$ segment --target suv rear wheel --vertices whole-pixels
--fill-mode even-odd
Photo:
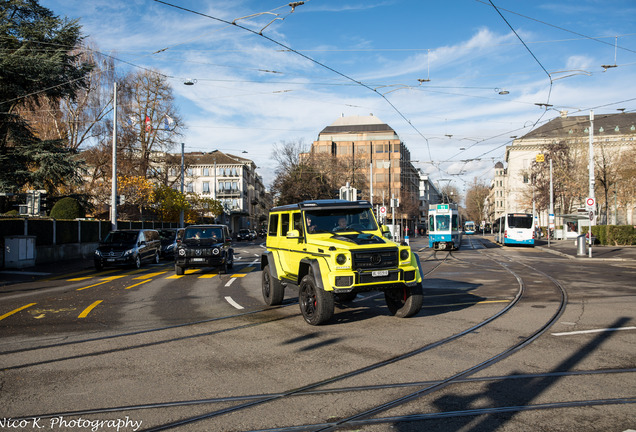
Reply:
[[[334,297],[333,292],[328,292],[317,287],[314,278],[312,274],[308,274],[302,278],[299,288],[299,305],[305,321],[311,325],[318,325],[327,321],[333,316],[334,310]]]
[[[410,287],[401,287],[389,289],[385,291],[385,298],[387,306],[392,315],[402,318],[413,316],[420,311],[423,301],[423,297],[421,284]]]
[[[272,277],[269,271],[269,266],[265,266],[262,271],[262,292],[265,303],[270,306],[280,305],[282,303],[284,296],[284,288],[281,283],[278,279]]]
[[[184,273],[184,267],[180,266],[175,264],[175,271],[176,275],[183,275]]]

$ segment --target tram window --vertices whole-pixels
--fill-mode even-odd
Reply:
[[[446,215],[438,215],[436,218],[437,225],[436,226],[436,230],[438,231],[447,230],[449,229],[450,221],[450,216]]]
[[[458,217],[457,215],[453,215],[452,218],[452,230],[454,231],[458,231],[459,229],[459,224]]]
[[[435,231],[434,218],[433,214],[432,216],[431,214],[429,217],[429,231]]]

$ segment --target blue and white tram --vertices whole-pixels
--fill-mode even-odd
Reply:
[[[464,224],[464,232],[468,235],[476,234],[475,233],[476,229],[475,228],[475,222],[473,221],[466,221]]]
[[[429,247],[435,250],[454,250],[459,249],[461,243],[462,233],[461,223],[456,204],[437,204],[429,206]]]
[[[535,235],[533,227],[533,218],[532,214],[522,213],[509,213],[499,217],[493,224],[493,232],[495,242],[504,245],[527,245],[534,246],[534,239]]]

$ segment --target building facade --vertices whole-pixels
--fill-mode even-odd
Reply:
[[[634,224],[636,215],[636,202],[634,198],[634,180],[621,177],[621,167],[629,163],[633,164],[636,146],[636,113],[596,114],[592,123],[589,115],[579,116],[568,116],[566,112],[562,112],[560,117],[554,119],[522,137],[515,139],[512,144],[506,148],[506,170],[501,165],[496,169],[492,200],[495,204],[494,213],[501,209],[498,187],[503,187],[503,209],[507,212],[532,212],[533,208],[532,190],[533,186],[529,170],[538,155],[544,155],[551,147],[558,146],[565,147],[572,162],[570,167],[562,168],[570,170],[568,179],[576,183],[576,189],[570,184],[569,201],[565,204],[557,200],[553,201],[555,214],[571,213],[573,209],[585,207],[584,201],[588,193],[589,142],[591,134],[594,152],[595,194],[599,216],[598,223]],[[548,223],[548,209],[537,209],[538,223],[545,227]],[[610,190],[609,197],[603,190],[603,181]],[[590,135],[590,128],[593,123],[593,129]],[[558,185],[562,190],[564,185]],[[604,207],[605,213],[601,212]]]
[[[410,152],[394,130],[374,115],[341,117],[319,133],[317,140],[312,143],[311,153],[317,156],[330,156],[346,162],[347,172],[342,173],[342,185],[347,182],[361,191],[356,198],[369,200],[376,204],[388,206],[391,198],[400,199],[402,203],[408,197],[413,197],[415,202],[419,201],[420,191],[420,174],[411,163]],[[356,174],[366,179],[363,187],[356,183]]]
[[[224,209],[224,213],[216,221],[228,225],[233,233],[243,228],[258,229],[266,220],[268,212],[272,205],[272,200],[270,194],[265,188],[261,176],[256,173],[257,167],[253,161],[249,159],[216,150],[208,153],[198,152],[184,153],[184,193],[194,193],[205,198],[210,198],[220,201]],[[174,182],[175,188],[180,188],[180,166],[170,166],[168,170],[168,181]]]

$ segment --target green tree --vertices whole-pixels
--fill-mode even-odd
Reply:
[[[84,83],[91,66],[77,61],[77,57],[73,50],[81,39],[78,22],[57,17],[50,10],[39,5],[36,0],[2,0],[0,6],[0,105],[0,192],[15,192],[25,188],[45,189],[50,192],[59,184],[77,182],[81,180],[78,160],[72,157],[66,139],[43,139],[38,136],[20,113],[20,109],[34,109],[44,100],[57,101],[65,97],[73,98]]]

